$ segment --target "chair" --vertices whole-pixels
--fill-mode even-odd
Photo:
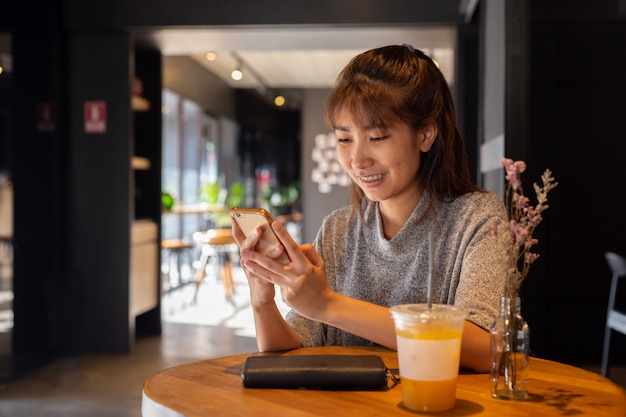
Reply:
[[[611,331],[614,330],[626,335],[626,314],[625,314],[614,309],[619,279],[626,276],[626,258],[612,252],[606,252],[605,255],[606,260],[612,272],[612,278],[609,296],[604,342],[602,359],[601,372],[603,376],[607,377],[608,373],[608,365],[610,346]]]
[[[163,251],[163,263],[167,265],[168,285],[166,291],[169,291],[181,287],[185,282],[183,278],[182,263],[185,255],[189,261],[190,266],[193,260],[193,250],[195,247],[195,243],[179,239],[165,239],[161,241],[161,247]],[[175,259],[175,264],[173,261],[172,257]],[[171,268],[174,263],[175,268]]]
[[[234,291],[234,281],[232,269],[232,261],[229,254],[234,250],[236,243],[232,234],[231,229],[212,229],[205,232],[200,232],[194,233],[194,240],[202,243],[202,249],[195,280],[196,286],[193,299],[193,303],[195,304],[200,287],[206,275],[206,268],[211,258],[217,258],[217,262],[219,266],[219,275],[222,280],[226,299],[232,303]]]

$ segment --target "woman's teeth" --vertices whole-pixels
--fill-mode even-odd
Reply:
[[[377,174],[379,175],[365,176],[360,177],[361,181],[366,182],[370,182],[377,181],[385,177],[385,174]]]

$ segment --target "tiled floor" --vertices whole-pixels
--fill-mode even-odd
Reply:
[[[216,282],[208,282],[201,287],[198,300],[195,306],[188,305],[193,290],[191,286],[164,299],[164,314],[163,333],[161,337],[138,338],[135,349],[131,354],[91,354],[79,357],[59,358],[18,379],[0,386],[0,417],[29,417],[34,416],[61,417],[140,417],[142,384],[149,376],[158,371],[178,364],[238,353],[256,351],[256,345],[246,285],[239,274],[235,274],[238,285],[233,304],[224,299],[221,286]],[[621,368],[613,371],[613,379],[626,387],[626,370]]]
[[[32,416],[61,417],[140,417],[142,384],[151,375],[165,368],[183,363],[239,353],[257,351],[256,342],[254,338],[254,327],[245,278],[240,270],[235,270],[236,289],[233,301],[226,301],[221,283],[206,279],[199,292],[195,306],[188,303],[193,297],[193,285],[188,285],[163,297],[163,333],[161,337],[145,337],[137,339],[134,351],[130,354],[91,354],[78,357],[59,358],[13,381],[0,385],[0,417],[28,417]],[[282,311],[286,312],[284,305],[278,300]]]
[[[58,359],[13,382],[0,387],[0,417],[30,416],[67,417],[80,416],[101,417],[141,417],[141,395],[142,385],[146,378],[159,370],[182,363],[220,356],[256,350],[254,339],[234,335],[232,330],[224,327],[211,327],[196,325],[165,323],[162,338],[138,339],[135,351],[128,355],[116,355],[92,354],[76,358],[64,358]]]

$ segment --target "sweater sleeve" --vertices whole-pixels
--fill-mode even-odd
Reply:
[[[326,345],[326,341],[324,327],[322,323],[311,320],[300,315],[291,309],[286,316],[286,320],[293,328],[299,336],[302,347],[310,347]]]
[[[501,243],[492,231],[493,226],[505,219],[506,214],[503,210],[502,202],[493,196],[481,200],[482,206],[479,210],[482,214],[477,216],[478,220],[471,241],[462,257],[461,277],[456,290],[454,304],[468,312],[467,320],[486,330],[490,329],[494,319],[498,315],[500,298],[504,291],[507,266],[506,251],[502,249]]]
[[[351,207],[347,206],[336,210],[325,217],[313,243],[315,249],[325,261],[326,269],[326,278],[330,289],[337,292],[337,264],[342,262],[338,260],[337,246],[342,246],[349,237],[350,232],[355,230],[349,226],[351,215]],[[291,309],[286,316],[286,320],[293,328],[299,336],[303,347],[344,344],[337,339],[335,329],[325,324],[304,317]]]

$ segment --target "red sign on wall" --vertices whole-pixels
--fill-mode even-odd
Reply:
[[[37,102],[37,131],[42,132],[54,132],[56,129],[56,103],[52,102]]]
[[[103,101],[86,101],[84,107],[84,111],[85,133],[106,133],[106,103]]]

